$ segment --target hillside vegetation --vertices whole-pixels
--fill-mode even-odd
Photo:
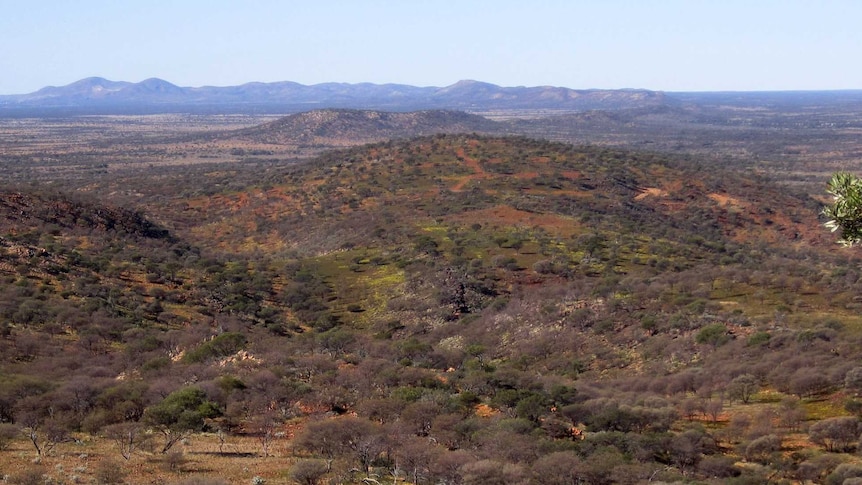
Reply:
[[[488,483],[804,482],[837,483],[862,474],[855,451],[859,435],[862,341],[858,257],[837,249],[818,219],[819,202],[764,178],[721,169],[705,158],[596,147],[580,147],[525,138],[440,134],[328,152],[306,163],[255,168],[215,167],[164,174],[154,186],[149,174],[132,173],[86,185],[86,192],[147,211],[113,207],[79,191],[74,195],[35,186],[0,193],[3,303],[0,331],[0,450],[0,472],[27,469],[34,453],[51,466],[90,452],[97,462],[120,461],[134,483],[180,479],[183,473],[219,474],[235,484],[259,476],[271,483],[373,482]],[[200,446],[217,436],[229,443],[255,443],[239,453]],[[216,470],[213,456],[244,464]],[[36,470],[64,481],[62,467]],[[12,427],[29,437],[2,438]],[[135,198],[116,189],[136,186]],[[80,475],[96,477],[95,465]]]

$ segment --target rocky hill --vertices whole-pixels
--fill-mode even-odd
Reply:
[[[31,191],[0,191],[0,230],[16,233],[28,230],[38,230],[46,225],[51,225],[68,230],[78,228],[86,230],[115,231],[155,239],[170,239],[169,232],[146,219],[141,213],[123,208],[114,208],[98,204],[85,200],[74,200],[61,194],[42,193]]]
[[[500,130],[499,124],[480,116],[457,111],[432,110],[409,112],[390,112],[335,109],[311,111],[288,116],[276,121],[230,134],[231,138],[269,144],[338,147],[359,145],[393,139],[400,139],[442,133],[493,133]]]

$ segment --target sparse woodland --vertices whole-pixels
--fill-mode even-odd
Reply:
[[[111,169],[99,174],[52,178],[44,169],[33,183],[8,183],[0,192],[0,475],[8,483],[403,483],[422,484],[855,483],[862,478],[859,437],[862,432],[862,275],[858,250],[839,248],[819,215],[825,199],[771,176],[701,155],[567,144],[514,136],[461,134],[402,139],[330,151],[302,163],[260,151],[254,160]],[[187,151],[198,142],[177,138]]]

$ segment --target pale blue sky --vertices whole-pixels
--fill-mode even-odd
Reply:
[[[575,88],[642,88],[668,91],[862,89],[862,0],[532,0],[445,1],[399,0],[279,0],[0,0],[0,94],[27,93],[48,85],[64,85],[88,76],[135,82],[154,76],[182,86],[233,85],[254,81],[402,83],[423,86],[446,86],[466,78],[508,86],[554,85]]]

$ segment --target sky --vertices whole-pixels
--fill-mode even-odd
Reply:
[[[465,78],[506,86],[561,86],[576,89],[639,88],[666,91],[740,91],[862,89],[862,0],[390,0],[0,0],[0,94],[25,94],[49,85],[60,86],[91,76],[134,83],[154,76],[181,86],[227,86],[253,82],[295,81],[304,84],[334,82],[447,86]]]

